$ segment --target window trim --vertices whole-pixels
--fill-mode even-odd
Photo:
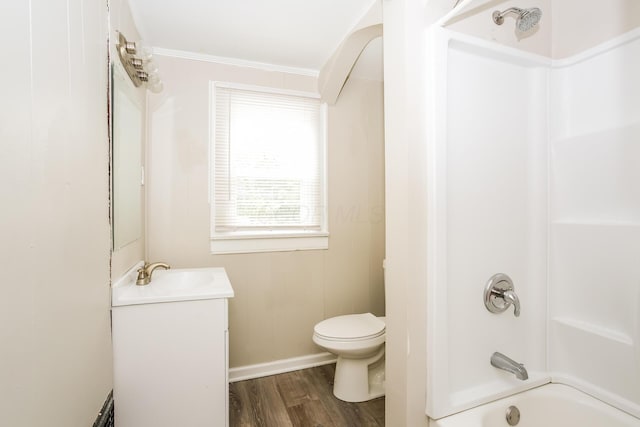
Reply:
[[[215,232],[215,200],[214,169],[215,145],[216,87],[226,88],[320,99],[320,95],[316,93],[220,81],[209,81],[209,137],[208,194],[209,198],[210,250],[211,254],[227,254],[311,250],[328,250],[329,233],[328,228],[328,107],[324,101],[320,103],[320,127],[321,179],[321,207],[323,211],[320,230],[284,229],[253,231],[235,231]]]

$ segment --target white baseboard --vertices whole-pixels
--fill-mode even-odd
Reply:
[[[336,355],[327,352],[280,360],[264,363],[231,368],[229,370],[229,382],[233,382],[263,377],[303,369],[334,363],[337,361]]]

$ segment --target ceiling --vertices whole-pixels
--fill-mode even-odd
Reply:
[[[179,0],[129,0],[134,20],[144,42],[150,46],[255,62],[294,68],[313,73],[319,71],[345,37],[377,0]],[[367,74],[367,78],[381,78],[382,64],[382,42],[371,42],[362,57],[362,62],[354,72]]]

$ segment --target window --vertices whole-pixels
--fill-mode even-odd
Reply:
[[[327,249],[328,243],[325,171],[326,167],[326,108],[315,95],[275,91],[262,88],[225,84],[217,82],[212,84],[213,114],[211,161],[211,249],[213,253],[234,253],[314,249]]]

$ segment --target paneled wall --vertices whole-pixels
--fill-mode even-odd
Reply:
[[[0,425],[20,427],[43,426],[88,426],[92,424],[112,387],[109,274],[110,241],[109,224],[107,102],[107,3],[102,1],[74,0],[34,0],[0,3],[0,33],[3,41],[3,64],[0,74],[3,84],[0,106],[0,138],[2,150],[0,157],[0,263],[2,270],[0,310]]]
[[[588,2],[581,0],[563,0],[552,2],[552,26],[551,30],[553,35],[552,53],[553,59],[560,59],[570,57],[592,48],[597,45],[608,41],[640,26],[640,2],[633,0],[592,0]]]
[[[369,311],[379,315],[384,315],[384,298],[382,261],[384,257],[384,180],[382,82],[352,79],[348,81],[336,105],[329,107],[328,151],[329,213],[329,250],[226,255],[211,255],[209,248],[210,213],[208,201],[209,105],[209,82],[216,80],[313,92],[316,86],[315,77],[156,55],[165,89],[160,95],[150,94],[148,101],[149,132],[147,190],[147,232],[148,260],[165,261],[176,267],[222,266],[226,268],[235,291],[229,310],[230,368],[323,352],[312,341],[313,326],[322,319],[336,315]]]

